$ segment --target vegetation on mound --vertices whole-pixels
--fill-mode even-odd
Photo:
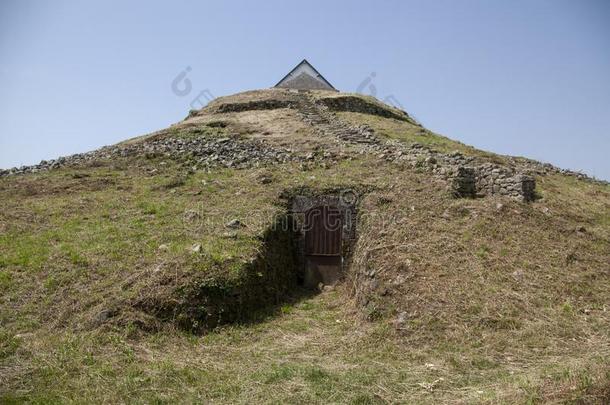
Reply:
[[[501,164],[506,162],[501,156],[492,153],[479,150],[473,147],[432,132],[420,126],[404,121],[385,118],[373,115],[351,112],[339,112],[338,115],[346,121],[354,123],[367,125],[373,129],[376,134],[389,139],[393,139],[409,143],[418,143],[429,147],[443,153],[449,153],[454,151],[458,151],[467,156],[483,157],[490,161]]]
[[[319,159],[336,144],[316,138],[315,160],[241,169],[212,169],[194,172],[187,163],[162,156],[132,156],[0,180],[0,401],[133,402],[397,402],[607,402],[610,397],[610,321],[607,305],[610,294],[610,187],[559,175],[538,177],[540,199],[528,205],[505,198],[454,199],[443,181],[372,155],[345,155],[340,159]],[[295,193],[326,192],[350,187],[361,196],[358,243],[348,281],[335,290],[311,297],[295,288],[290,233],[273,232],[274,221],[285,221],[286,203]],[[343,119],[372,126],[379,135],[489,159],[504,159],[435,135],[407,122],[354,113],[338,113]],[[227,114],[187,122],[152,136],[200,137],[249,136],[256,126]],[[190,332],[211,327],[228,320],[241,320],[239,325],[221,326],[202,336]]]
[[[258,323],[223,327],[201,337],[174,330],[167,330],[135,337],[128,331],[94,331],[82,333],[43,330],[12,337],[12,346],[3,345],[3,355],[0,359],[0,402],[122,402],[161,403],[190,402],[240,403],[394,403],[539,403],[580,401],[584,403],[601,403],[608,394],[606,383],[609,376],[599,355],[547,362],[534,358],[502,365],[489,365],[482,347],[472,351],[460,351],[457,363],[444,361],[454,355],[451,347],[403,345],[386,323],[360,321],[342,290],[301,298],[280,308],[276,314]]]
[[[269,238],[280,237],[266,232],[285,211],[280,195],[295,186],[328,187],[341,183],[355,184],[369,168],[364,162],[348,161],[328,170],[315,166],[282,165],[245,171],[226,169],[190,174],[170,159],[124,159],[117,168],[114,162],[95,167],[63,169],[35,175],[4,178],[0,184],[2,195],[0,220],[3,230],[0,242],[2,303],[10,306],[2,313],[3,323],[7,325],[27,319],[35,326],[43,322],[56,325],[87,327],[96,322],[98,314],[108,311],[120,321],[147,324],[152,321],[142,314],[125,314],[134,306],[168,319],[168,309],[194,296],[193,286],[202,289],[207,286],[215,294],[261,283],[263,287],[271,285],[268,277],[279,277],[260,268],[259,259]],[[234,219],[240,222],[235,228],[226,226]]]
[[[435,350],[442,360],[435,360],[464,373],[486,368],[503,374],[532,362],[542,365],[582,363],[610,373],[610,317],[607,306],[610,295],[610,243],[607,220],[610,215],[610,187],[576,180],[563,176],[548,176],[540,182],[542,198],[533,204],[524,204],[498,198],[453,200],[426,187],[413,192],[413,186],[399,181],[389,190],[369,193],[361,208],[367,212],[375,211],[378,215],[365,217],[360,223],[358,244],[352,268],[350,285],[358,301],[365,306],[369,319],[390,319],[406,345]],[[394,215],[400,212],[400,226],[388,226],[384,213]]]

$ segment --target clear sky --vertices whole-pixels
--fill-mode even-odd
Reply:
[[[0,167],[5,168],[92,149],[165,127],[187,116],[190,102],[207,89],[201,99],[272,86],[305,57],[338,89],[353,92],[374,72],[374,76],[363,92],[375,92],[379,99],[391,97],[430,129],[476,147],[500,153],[526,156],[610,180],[610,1],[580,0],[326,1],[55,1],[1,0],[0,5]],[[172,90],[172,81],[183,71],[192,87],[184,96]]]

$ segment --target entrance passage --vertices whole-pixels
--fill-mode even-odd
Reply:
[[[320,282],[326,285],[333,285],[338,281],[341,275],[341,270],[342,258],[341,254],[342,240],[342,219],[340,210],[332,206],[324,205],[311,208],[305,214],[304,228],[305,234],[305,285],[309,287],[317,287]]]

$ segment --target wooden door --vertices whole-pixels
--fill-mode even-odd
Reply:
[[[328,284],[333,284],[339,279],[341,271],[341,262],[342,222],[341,211],[334,207],[325,205],[312,208],[306,212],[304,225],[305,235],[305,245],[306,265],[305,284],[311,287],[316,287],[319,283]]]

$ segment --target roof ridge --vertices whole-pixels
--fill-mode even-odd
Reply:
[[[300,62],[281,79],[274,87],[277,87],[288,78],[301,66],[306,65],[313,70],[313,71],[318,76],[314,78],[321,80],[325,84],[331,88],[331,89],[336,90],[334,86],[311,64],[305,57],[301,62]]]

